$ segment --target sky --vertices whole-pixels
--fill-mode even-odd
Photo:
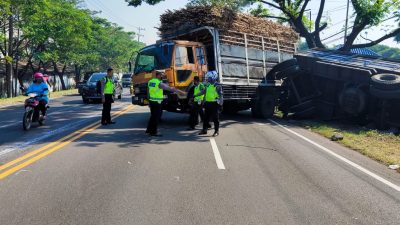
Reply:
[[[133,7],[128,7],[125,0],[85,0],[84,4],[88,9],[98,11],[100,12],[99,16],[103,17],[125,28],[126,31],[133,31],[137,33],[139,32],[138,28],[144,28],[140,32],[141,36],[139,37],[141,41],[149,45],[155,43],[158,39],[157,28],[160,24],[159,20],[159,16],[167,10],[172,10],[182,8],[187,4],[188,0],[166,0],[154,6],[143,4],[137,8]],[[343,44],[343,32],[336,36],[330,37],[333,35],[343,30],[346,16],[346,0],[327,0],[325,8],[325,12],[329,19],[329,26],[321,35],[322,39],[331,37],[323,42],[329,46]],[[374,40],[377,39],[385,34],[386,30],[390,30],[390,26],[396,23],[393,19],[386,22],[378,28],[368,29],[362,33],[363,37]],[[311,13],[311,19],[315,20],[318,12],[320,0],[311,0],[307,9],[310,9]],[[400,44],[393,41],[393,38],[380,43],[400,48]],[[362,43],[369,42],[360,37],[356,41],[356,43]],[[350,17],[352,14],[352,8],[350,3]],[[309,10],[306,15],[309,16]]]

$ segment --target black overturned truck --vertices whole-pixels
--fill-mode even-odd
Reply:
[[[277,107],[287,116],[299,119],[316,118],[327,120],[348,118],[364,125],[374,122],[377,128],[383,129],[391,127],[400,128],[400,61],[392,60],[328,50],[310,50],[296,53],[293,59],[287,60],[277,65],[267,73],[265,81],[259,86],[252,110],[254,116],[268,117]],[[279,88],[274,84],[278,81],[282,82]]]

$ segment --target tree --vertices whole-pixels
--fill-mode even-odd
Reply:
[[[75,68],[76,80],[80,80],[81,71],[105,70],[106,67],[111,66],[117,69],[126,69],[130,55],[144,45],[135,41],[135,34],[131,32],[125,32],[122,28],[103,19],[96,17],[94,12],[79,7],[81,0],[2,0],[0,4],[0,64],[5,65],[6,75],[7,97],[11,97],[14,91],[11,79],[17,77],[21,87],[26,79],[25,73],[38,71],[42,66],[45,71],[50,67],[54,69],[54,75],[59,77],[63,89],[65,89],[64,79],[66,70]],[[19,68],[19,61],[23,61],[25,65]]]
[[[369,47],[369,49],[386,58],[391,58],[400,59],[400,50],[399,48],[395,48],[384,45],[378,45],[380,44],[376,45],[371,47]]]
[[[353,44],[356,39],[365,28],[378,25],[384,21],[387,17],[399,17],[398,11],[400,8],[400,0],[376,0],[372,1],[362,0],[351,0],[354,10],[355,10],[354,15],[355,18],[351,27],[352,29],[348,36],[346,37],[346,41],[341,50],[348,51],[352,48],[359,48],[372,46],[381,42],[386,39],[394,37],[400,33],[400,28],[398,27],[387,34],[378,39],[365,44]],[[280,19],[286,19],[287,21],[300,35],[305,38],[307,43],[310,48],[318,47],[321,48],[325,48],[321,40],[320,33],[326,28],[328,24],[322,20],[326,0],[321,0],[313,31],[308,30],[304,20],[304,14],[310,0],[259,0],[263,3],[270,7],[278,10],[282,12],[284,16]]]

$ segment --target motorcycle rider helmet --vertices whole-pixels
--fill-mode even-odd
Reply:
[[[35,80],[38,79],[42,79],[43,81],[43,77],[44,77],[42,73],[38,72],[33,75],[35,76],[33,76]]]

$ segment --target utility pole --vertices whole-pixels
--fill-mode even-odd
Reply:
[[[141,31],[145,31],[145,29],[141,27],[137,27],[138,31],[138,35],[137,33],[138,38],[138,42],[140,42],[140,37],[141,37],[145,36],[141,34]]]
[[[347,4],[346,19],[345,25],[344,36],[344,45],[345,45],[347,38],[348,21],[349,7],[350,0],[347,0]]]

